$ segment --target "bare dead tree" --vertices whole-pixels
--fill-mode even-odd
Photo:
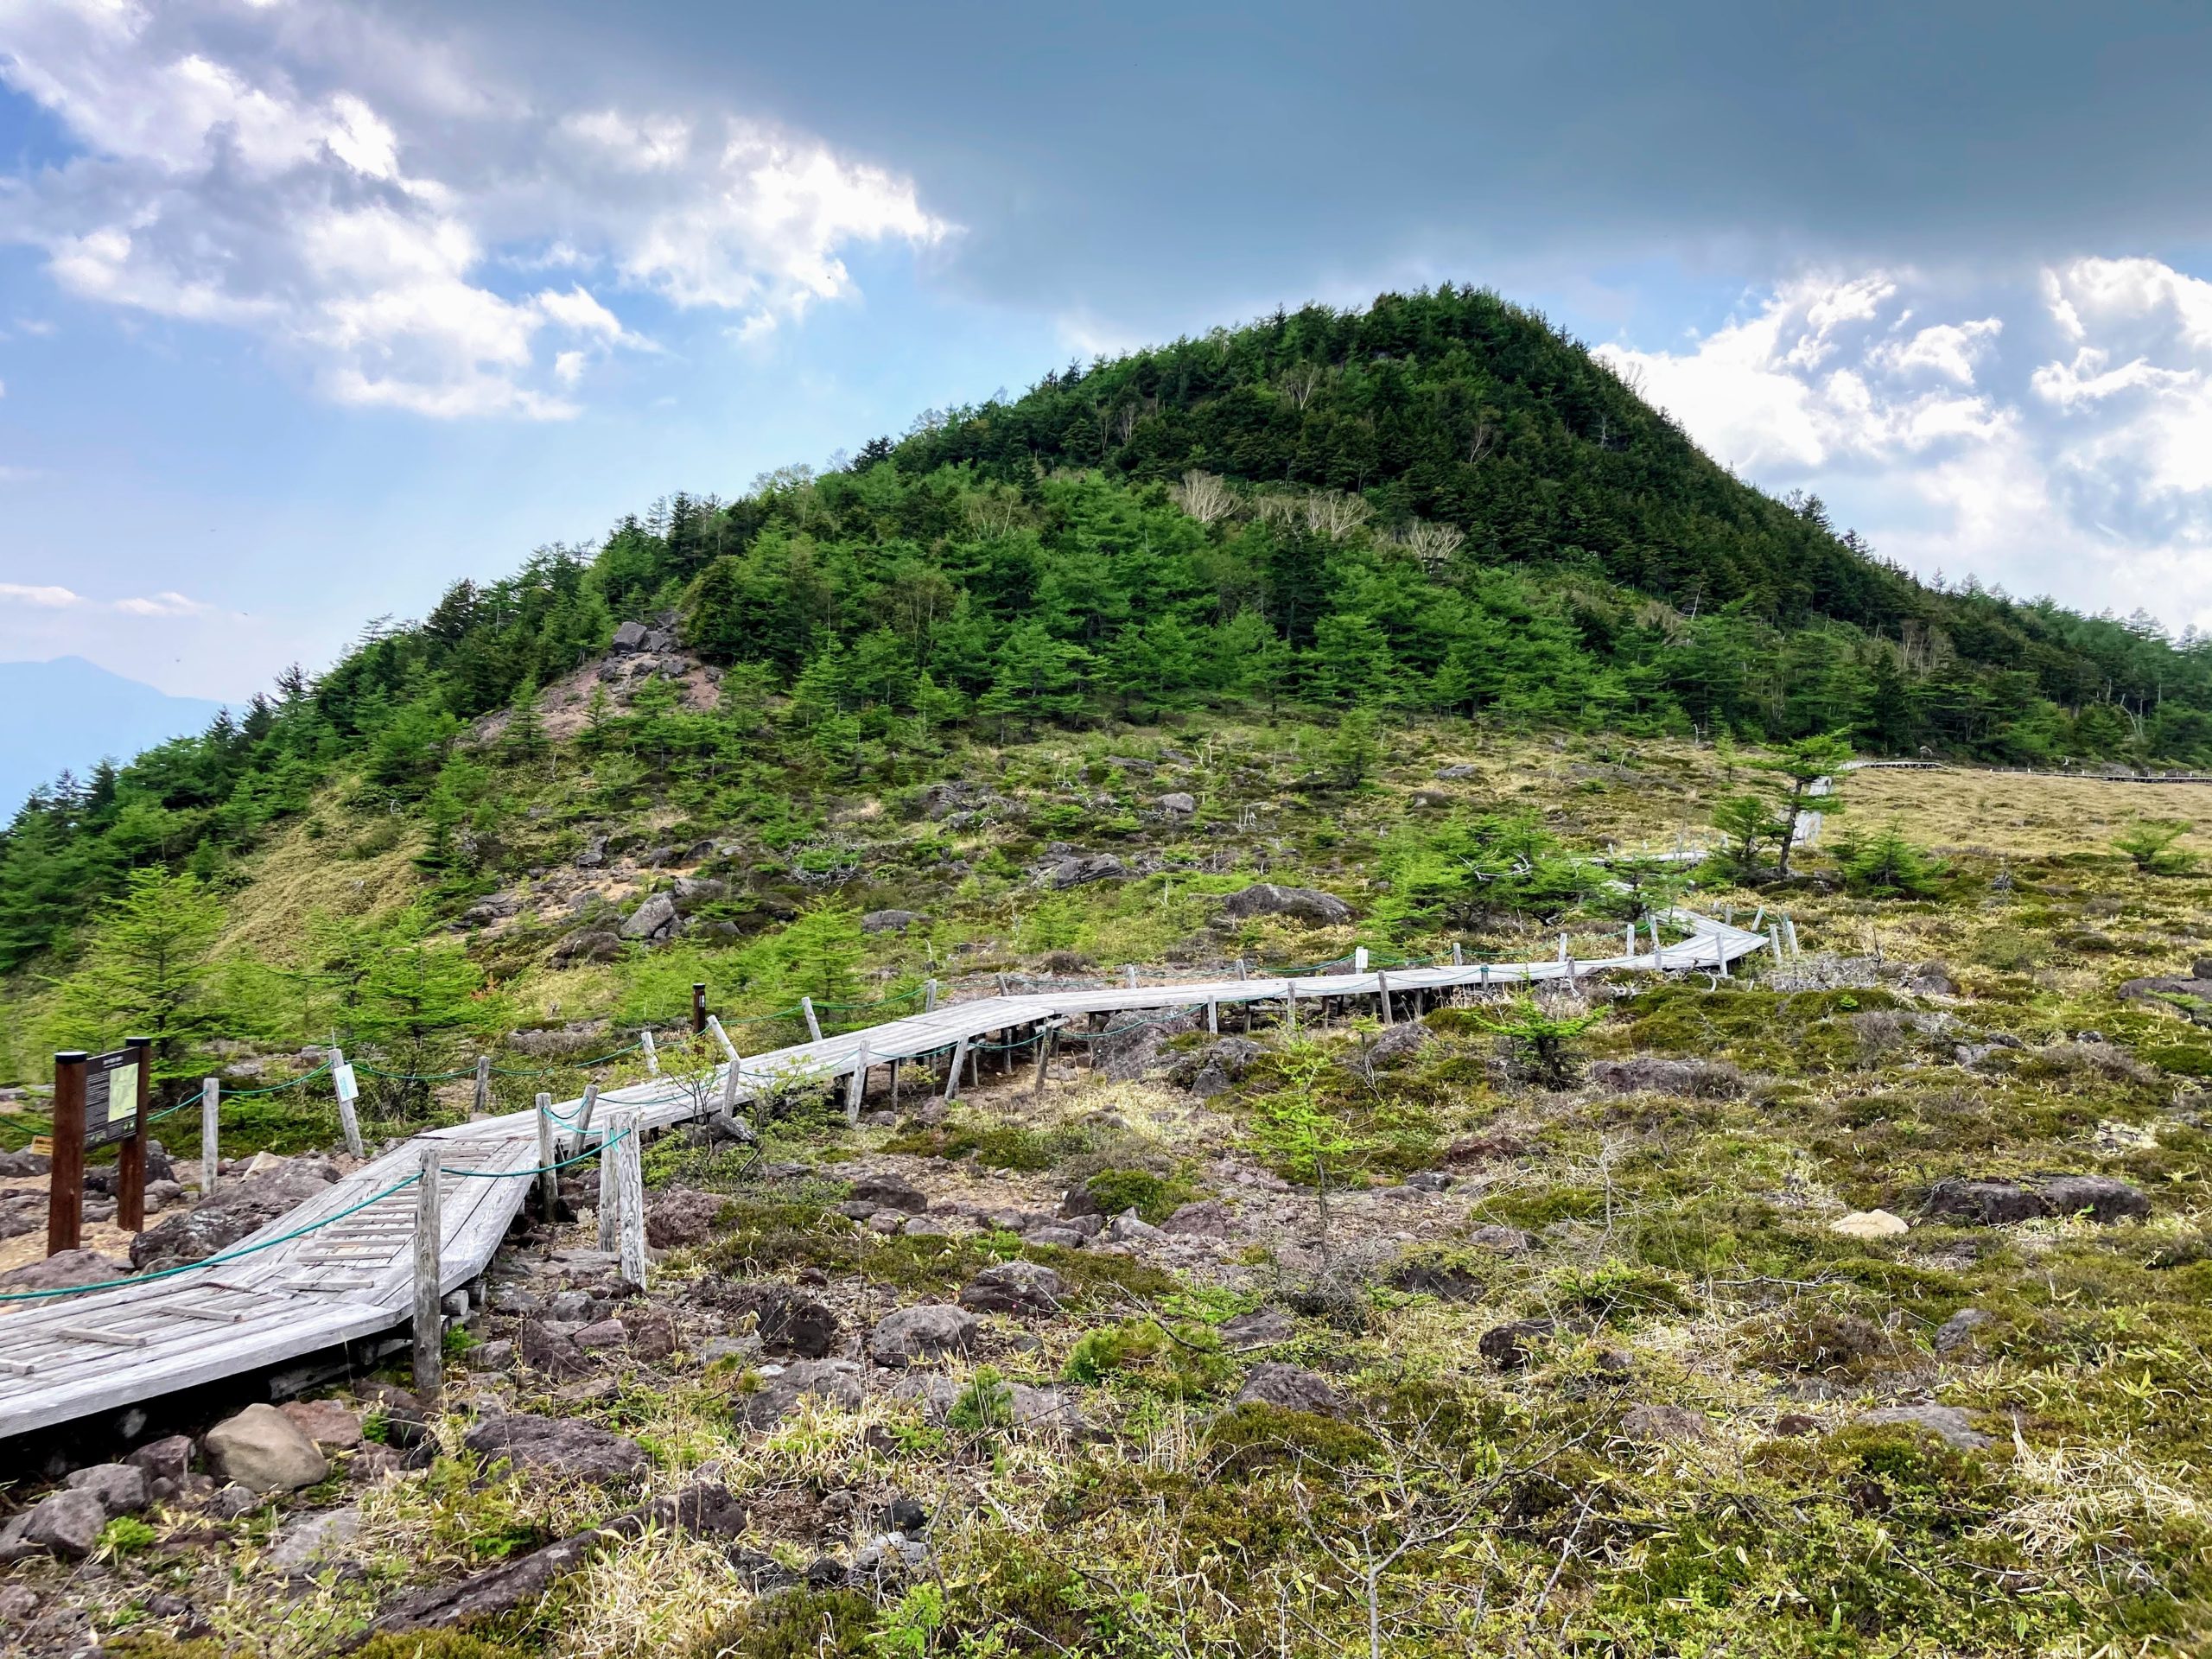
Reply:
[[[1180,483],[1168,486],[1170,498],[1187,514],[1202,524],[1210,524],[1230,517],[1242,505],[1235,491],[1219,476],[1195,469],[1185,472]]]
[[[1336,491],[1317,491],[1306,497],[1303,510],[1308,531],[1338,542],[1364,524],[1372,512],[1363,498]]]
[[[1477,464],[1495,448],[1497,438],[1497,428],[1485,416],[1478,416],[1470,435],[1466,455],[1468,464]]]
[[[1300,410],[1304,410],[1324,380],[1324,372],[1318,364],[1302,363],[1286,370],[1276,383],[1284,394]]]
[[[1304,499],[1294,493],[1278,492],[1262,495],[1255,502],[1255,510],[1263,523],[1280,527],[1293,525],[1303,516],[1305,509]]]
[[[1419,563],[1432,572],[1444,569],[1465,540],[1464,532],[1455,526],[1414,519],[1400,537],[1402,543]]]

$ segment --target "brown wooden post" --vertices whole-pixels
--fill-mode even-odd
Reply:
[[[414,1278],[412,1307],[412,1370],[416,1392],[425,1401],[435,1399],[441,1389],[443,1335],[442,1274],[441,1198],[442,1162],[440,1144],[433,1140],[421,1143],[414,1239]]]
[[[706,997],[707,985],[703,982],[695,982],[692,988],[692,1029],[695,1035],[703,1033],[706,1028],[707,1015]]]
[[[80,1247],[84,1185],[86,1071],[89,1055],[81,1051],[65,1051],[54,1055],[48,1255]]]
[[[125,1049],[136,1056],[136,1120],[131,1135],[118,1143],[116,1191],[118,1226],[133,1233],[144,1230],[145,1157],[150,1089],[153,1038],[132,1037],[125,1039]]]

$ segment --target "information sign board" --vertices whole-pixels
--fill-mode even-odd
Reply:
[[[85,1145],[89,1148],[130,1139],[137,1129],[140,1093],[139,1071],[143,1050],[126,1049],[91,1057],[86,1064],[85,1088]]]

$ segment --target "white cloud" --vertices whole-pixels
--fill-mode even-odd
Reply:
[[[114,602],[113,608],[126,614],[146,617],[175,617],[214,614],[216,607],[173,591],[164,591],[149,596],[128,597]]]
[[[578,116],[538,107],[453,46],[397,27],[370,10],[314,0],[240,11],[225,0],[0,0],[0,79],[51,111],[82,148],[69,162],[21,175],[0,198],[0,237],[41,249],[54,281],[77,296],[156,315],[246,330],[303,358],[327,396],[444,417],[490,415],[558,419],[576,410],[568,397],[590,354],[648,344],[617,315],[621,296],[651,294],[674,306],[728,311],[761,328],[852,291],[843,251],[861,243],[931,243],[950,228],[921,208],[912,182],[839,156],[824,143],[721,111],[633,115],[610,106]],[[561,290],[511,291],[501,275],[528,269],[575,270],[586,277]]]
[[[2088,611],[2147,609],[2173,626],[2212,626],[2212,284],[2153,260],[2092,258],[2051,267],[2033,281],[1960,292],[1913,271],[1802,277],[1757,298],[1723,327],[1673,353],[1605,346],[1599,352],[1716,457],[1770,488],[1802,487],[1823,496],[1837,522],[1856,525],[1885,553],[1926,574],[1975,575],[2021,594],[2047,593]]]
[[[82,597],[66,587],[0,582],[0,603],[22,605],[45,609],[62,608],[80,603]]]

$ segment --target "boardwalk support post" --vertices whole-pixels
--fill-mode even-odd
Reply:
[[[642,1287],[646,1281],[648,1264],[643,1196],[640,1113],[633,1108],[619,1114],[619,1132],[613,1146],[618,1217],[618,1243],[622,1278]]]
[[[201,1103],[201,1198],[212,1198],[215,1192],[219,1166],[219,1134],[220,1093],[220,1079],[215,1076],[204,1078]]]
[[[558,1192],[558,1175],[552,1166],[556,1163],[551,1093],[539,1092],[535,1100],[537,1154],[540,1171],[538,1178],[542,1220],[550,1224],[556,1216]]]
[[[441,1147],[432,1140],[423,1143],[415,1219],[412,1351],[414,1389],[425,1402],[435,1398],[441,1390],[443,1328],[441,1257]]]
[[[809,1033],[810,1041],[817,1043],[823,1040],[823,1032],[810,995],[802,995],[800,1006]]]
[[[1375,976],[1377,988],[1378,1002],[1382,1022],[1386,1027],[1395,1024],[1387,976],[1378,969]]]
[[[1047,1021],[1039,1033],[1033,1086],[1033,1098],[1041,1100],[1052,1056],[1056,1049],[1059,1027],[1057,1020]]]
[[[1210,1035],[1217,1036],[1219,1033],[1218,1004],[1217,1000],[1209,999],[1205,1005],[1206,1019],[1206,1028]]]
[[[863,1041],[856,1057],[855,1067],[848,1083],[845,1105],[847,1121],[849,1126],[858,1124],[870,1063],[868,1046]]]
[[[962,1067],[967,1057],[969,1039],[962,1036],[956,1044],[947,1071],[942,1099],[948,1105],[957,1097]]]

